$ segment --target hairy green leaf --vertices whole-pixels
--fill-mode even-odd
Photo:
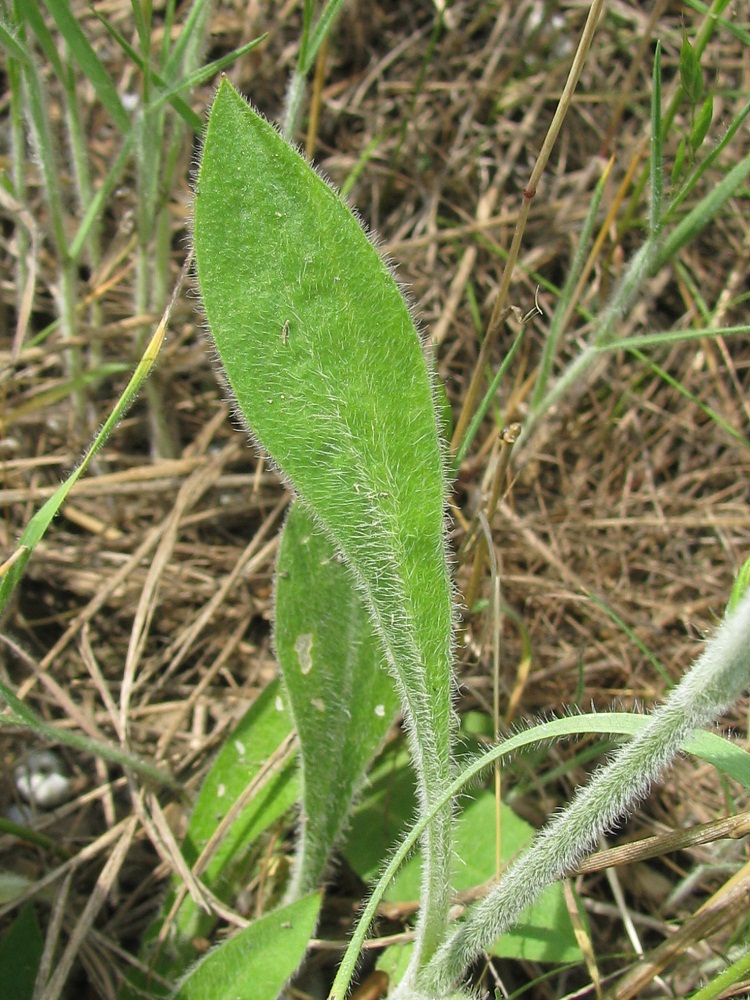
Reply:
[[[679,66],[682,87],[690,103],[695,107],[703,97],[703,76],[698,56],[686,35],[683,39],[680,53]]]
[[[206,313],[230,386],[251,429],[351,565],[400,672],[429,671],[431,687],[449,689],[450,598],[443,538],[444,476],[430,384],[417,332],[395,282],[345,204],[224,80],[220,88],[209,121],[195,202],[195,246],[197,270]]]
[[[285,983],[292,975],[303,958],[316,924],[321,900],[319,894],[313,894],[257,920],[211,951],[193,967],[172,995],[172,1000],[236,1000],[239,996],[256,1000],[275,1000]]]
[[[450,778],[452,609],[444,539],[445,473],[430,379],[416,328],[394,279],[345,203],[225,80],[220,86],[210,115],[195,197],[195,259],[205,311],[230,388],[247,423],[351,569],[401,691],[420,780],[420,800],[426,808],[447,785]],[[421,937],[429,953],[444,931],[447,910],[450,812],[446,808],[425,835],[429,843],[423,914],[430,927]]]
[[[300,742],[302,769],[302,818],[291,899],[319,887],[327,859],[347,819],[353,798],[362,783],[367,765],[385,736],[399,705],[392,680],[385,668],[383,651],[365,608],[351,584],[351,577],[328,539],[300,504],[295,502],[285,526],[277,565],[275,643]]]

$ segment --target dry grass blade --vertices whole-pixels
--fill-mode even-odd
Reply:
[[[497,297],[488,326],[482,349],[488,352],[499,334],[516,263],[530,210],[531,202],[536,195],[539,182],[547,166],[551,153],[571,104],[573,93],[578,85],[603,7],[603,0],[594,0],[589,10],[584,28],[566,82],[551,123],[524,190],[522,203]],[[466,397],[453,437],[453,448],[458,447],[478,400],[480,383],[484,375],[484,365],[478,364],[468,389]]]
[[[86,905],[73,930],[52,976],[44,989],[39,995],[38,1000],[57,1000],[71,971],[74,961],[99,912],[106,902],[130,847],[138,825],[137,819],[133,816],[125,824],[98,878]]]
[[[750,833],[750,812],[745,812],[738,815],[707,823],[688,830],[679,830],[664,834],[655,835],[633,843],[603,850],[587,858],[577,869],[580,874],[597,871],[606,868],[660,856],[669,852],[681,850],[700,844],[709,843],[726,837],[734,839],[741,838]]]
[[[750,864],[747,864],[730,883],[724,886],[707,901],[694,916],[688,918],[676,932],[662,944],[651,951],[635,969],[621,978],[605,995],[605,1000],[630,1000],[641,995],[658,975],[664,971],[675,961],[682,960],[696,947],[704,944],[707,938],[717,933],[728,923],[735,919],[738,912],[745,912],[750,904]]]

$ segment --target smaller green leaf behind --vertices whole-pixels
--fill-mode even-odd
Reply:
[[[192,813],[183,847],[186,860],[192,864],[241,794],[260,770],[261,766],[273,756],[291,730],[291,721],[283,694],[277,681],[268,686],[248,710],[223,746],[202,785]],[[297,800],[299,789],[294,762],[290,759],[282,763],[235,818],[202,876],[211,889],[223,899],[231,901],[222,885],[226,868],[232,861],[247,857],[248,849],[266,829],[283,815]]]
[[[275,644],[299,738],[302,776],[302,816],[294,875],[287,898],[293,898],[319,887],[329,855],[347,820],[353,799],[362,783],[367,766],[385,737],[399,704],[392,680],[386,670],[382,648],[348,571],[330,542],[300,503],[293,504],[283,534],[277,565]]]
[[[415,792],[406,752],[388,748],[373,770],[368,788],[354,814],[343,852],[354,870],[366,881],[376,880],[385,859],[409,825],[415,810]],[[582,957],[576,942],[561,882],[548,888],[519,924],[493,944],[490,953],[501,957],[558,964],[581,961]],[[469,890],[493,878],[495,874],[495,801],[493,792],[480,790],[465,797],[455,828],[456,857],[451,883],[455,891]],[[502,860],[505,864],[530,843],[535,830],[502,802],[500,815]],[[414,856],[407,861],[386,892],[385,899],[402,902],[419,900],[419,856]]]
[[[244,715],[219,752],[199,791],[182,846],[184,860],[192,868],[217,827],[258,773],[264,763],[272,758],[292,731],[292,720],[279,682],[275,681],[265,689]],[[240,888],[245,885],[257,855],[256,843],[263,833],[295,804],[299,794],[298,768],[293,754],[285,759],[241,809],[199,877],[209,890],[231,907]],[[212,937],[217,920],[214,914],[202,910],[190,896],[186,895],[169,925],[166,940],[160,941],[165,922],[177,899],[181,884],[175,877],[159,915],[145,933],[141,948],[141,960],[155,975],[138,968],[132,968],[120,993],[120,1000],[142,1000],[144,993],[152,999],[168,995],[158,984],[159,977],[174,982],[196,959],[195,939]]]
[[[293,975],[303,958],[317,921],[320,904],[320,894],[313,894],[257,920],[210,952],[194,966],[171,996],[171,1000],[237,1000],[241,998],[256,1000],[275,1000],[286,982]]]
[[[12,993],[4,991],[12,989],[13,1000],[32,1000],[36,978],[44,947],[44,939],[32,904],[27,902],[0,942],[0,992],[9,999]]]

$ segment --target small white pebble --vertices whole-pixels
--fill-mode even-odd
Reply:
[[[14,770],[14,780],[19,794],[28,802],[40,808],[49,809],[54,808],[69,799],[72,793],[71,782],[64,773],[64,765],[60,757],[51,750],[32,751],[24,763],[17,766]]]

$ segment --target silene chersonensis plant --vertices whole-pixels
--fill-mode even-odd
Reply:
[[[750,788],[745,751],[706,729],[740,697],[750,681],[750,598],[747,569],[740,573],[722,619],[692,667],[651,714],[606,713],[566,715],[519,730],[468,757],[461,747],[454,711],[454,661],[461,600],[453,583],[447,512],[453,477],[470,447],[519,341],[509,352],[487,393],[481,390],[492,345],[509,313],[508,292],[527,213],[577,82],[602,6],[594,2],[558,110],[525,191],[520,218],[476,372],[451,443],[433,360],[392,272],[346,203],[290,143],[299,116],[304,80],[341,4],[329,3],[316,26],[306,2],[304,38],[280,133],[225,78],[218,87],[206,127],[194,189],[194,264],[209,334],[224,385],[256,446],[270,458],[294,495],[279,544],[275,588],[275,647],[283,679],[261,694],[221,749],[199,792],[179,853],[178,873],[121,991],[121,999],[172,997],[178,1000],[274,1000],[299,968],[319,921],[322,887],[335,849],[347,840],[349,862],[374,885],[330,988],[329,1000],[345,1000],[382,900],[419,900],[413,938],[387,948],[379,960],[391,1000],[455,1000],[472,996],[470,969],[487,953],[562,963],[581,960],[562,883],[615,824],[633,810],[679,753],[688,751]],[[747,331],[747,327],[620,336],[622,322],[636,302],[640,287],[676,256],[748,181],[750,156],[740,160],[708,194],[684,207],[701,178],[746,122],[749,102],[701,160],[713,111],[698,59],[717,21],[709,17],[695,45],[682,44],[679,96],[662,110],[660,48],[655,49],[649,152],[649,213],[644,235],[576,356],[561,366],[559,343],[591,265],[587,259],[605,183],[598,184],[554,315],[523,425],[507,433],[521,451],[555,408],[577,394],[618,349],[640,358],[652,343]],[[591,732],[625,739],[539,835],[477,785],[488,771],[525,748]],[[292,868],[277,906],[255,920],[239,918],[227,897],[258,840],[297,803],[300,813]],[[385,773],[406,775],[404,801],[416,798],[417,812],[397,845],[367,843]],[[157,784],[166,776],[128,752],[58,734],[3,685],[11,722],[94,752]],[[5,569],[0,596],[5,602],[29,555],[94,451],[29,525],[16,561]],[[690,102],[690,126],[671,168],[669,198],[664,197],[663,139],[680,99]],[[394,758],[365,774],[399,711],[408,737],[410,765]],[[108,433],[153,365],[168,313],[98,443]],[[35,930],[25,911],[0,949],[0,966]],[[235,931],[196,962],[196,941],[210,940],[220,917]],[[139,311],[149,303],[145,236],[139,251]],[[146,74],[157,97],[152,115],[180,90]],[[454,890],[486,887],[456,916]],[[156,199],[147,155],[138,160],[145,196]],[[155,440],[169,438],[157,398],[153,399]],[[0,39],[22,66],[25,51],[10,33]],[[504,840],[497,851],[493,829],[500,812]],[[70,355],[73,384],[80,358]]]
[[[347,994],[356,956],[378,900],[409,849],[419,846],[422,867],[419,912],[410,961],[389,995],[402,1000],[437,1000],[470,995],[461,987],[472,964],[533,905],[543,891],[575,868],[601,837],[643,797],[677,753],[707,738],[695,736],[738,698],[750,680],[750,597],[740,586],[720,626],[690,671],[650,716],[629,719],[633,735],[459,921],[449,920],[455,832],[454,800],[474,776],[527,739],[549,738],[582,724],[579,719],[553,723],[506,741],[457,774],[452,704],[451,661],[455,620],[444,519],[452,459],[442,439],[433,379],[411,313],[387,267],[347,206],[275,129],[225,81],[220,85],[209,119],[196,188],[194,229],[196,270],[208,324],[229,391],[258,446],[269,455],[296,496],[285,530],[277,572],[276,645],[299,738],[302,764],[302,829],[289,901],[315,889],[362,776],[350,770],[347,749],[360,738],[377,739],[374,724],[385,717],[383,689],[371,670],[388,671],[403,711],[418,792],[419,820],[374,891],[330,995],[340,1000]],[[638,284],[665,260],[665,248],[687,237],[687,221],[666,232],[661,187],[661,88],[658,50],[654,78],[650,224],[647,241],[628,266],[587,348],[554,389],[539,385],[530,419],[536,421],[573,376],[583,377],[591,356],[605,352],[617,338],[618,321],[634,301]],[[317,598],[336,586],[345,616]]]

